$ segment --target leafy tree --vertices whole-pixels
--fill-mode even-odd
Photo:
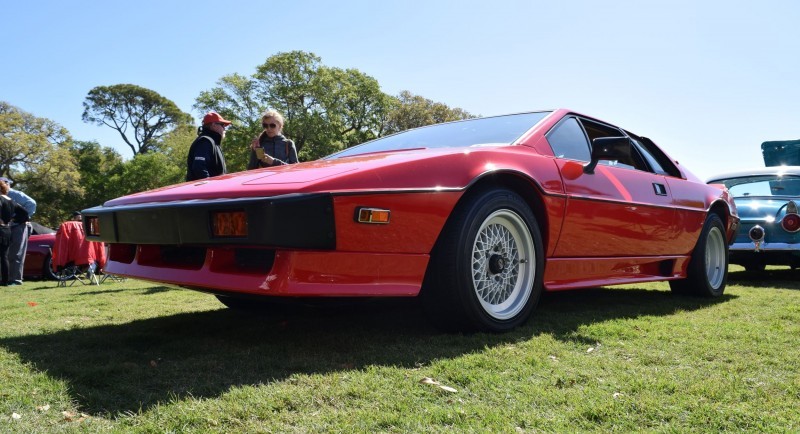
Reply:
[[[165,152],[153,152],[137,155],[131,160],[123,161],[121,156],[112,148],[102,147],[95,142],[76,142],[72,149],[80,170],[85,193],[79,202],[70,209],[82,209],[100,205],[113,198],[181,182],[185,174],[185,152],[179,162],[173,161],[168,143],[159,143],[165,147]],[[192,130],[191,126],[181,126],[180,131]],[[165,137],[173,137],[175,130],[165,135]]]
[[[124,163],[119,153],[110,147],[103,147],[94,141],[76,141],[72,147],[71,152],[77,163],[81,176],[81,183],[86,193],[73,208],[80,209],[101,205],[106,201],[120,195],[125,188],[115,183],[109,181],[120,174]]]
[[[476,117],[460,108],[450,108],[445,104],[432,101],[421,96],[412,94],[410,91],[404,90],[394,100],[391,108],[388,112],[384,127],[385,134],[390,134],[413,128],[439,123],[466,119]]]
[[[76,141],[69,146],[69,151],[79,173],[78,189],[69,189],[65,191],[50,191],[46,189],[41,189],[35,198],[38,202],[37,220],[45,222],[40,214],[46,215],[46,224],[55,227],[70,217],[71,211],[80,210],[99,205],[112,198],[119,196],[122,190],[120,186],[110,181],[111,177],[120,172],[123,163],[120,155],[110,147],[102,147],[96,142]]]
[[[320,63],[321,59],[312,53],[297,51],[275,54],[268,58],[265,63],[257,67],[257,71],[253,77],[256,82],[255,88],[259,91],[258,99],[263,102],[265,107],[271,107],[281,112],[287,121],[284,130],[289,138],[294,140],[300,152],[308,144],[323,149],[328,147],[335,133],[330,117],[335,114],[326,103],[332,100],[332,81],[325,74],[326,70]],[[324,149],[317,152],[307,149],[305,155],[325,154]]]
[[[403,91],[396,97],[383,93],[375,79],[355,69],[342,69],[323,66],[318,56],[301,50],[271,55],[250,78],[237,74],[226,76],[219,80],[216,87],[199,95],[194,108],[202,111],[215,110],[234,122],[235,127],[230,130],[223,145],[230,171],[244,170],[249,153],[249,142],[261,131],[260,115],[266,108],[274,108],[283,114],[286,120],[284,133],[296,142],[301,160],[316,159],[356,144],[410,128],[473,117],[468,112]]]
[[[67,130],[49,119],[37,117],[6,102],[0,101],[0,175],[6,176],[15,182],[14,188],[25,192],[36,200],[38,204],[35,219],[45,224],[57,224],[63,215],[62,208],[77,199],[83,196],[84,190],[80,182],[80,175],[74,159],[69,151],[72,139]]]
[[[174,184],[185,181],[187,158],[191,143],[197,138],[197,131],[195,127],[188,125],[183,125],[177,127],[165,135],[158,146],[166,156],[172,166],[179,169],[168,173],[175,174],[172,178],[162,178],[164,185]],[[227,137],[222,147],[228,148]]]
[[[153,152],[146,154],[138,154],[132,159],[125,162],[121,167],[121,171],[110,178],[110,182],[120,187],[115,197],[153,189],[183,181],[185,174],[185,164],[177,167],[166,154]]]
[[[197,138],[198,132],[196,127],[189,125],[182,125],[174,129],[165,135],[161,140],[159,144],[159,149],[173,160],[176,165],[185,165],[186,159],[191,143]]]
[[[249,152],[249,142],[261,131],[260,116],[266,108],[275,108],[286,118],[284,134],[296,142],[302,160],[315,159],[357,143],[377,137],[381,134],[382,124],[392,98],[381,92],[376,80],[354,69],[342,70],[321,65],[319,56],[301,50],[271,55],[250,79],[236,74],[221,78],[214,89],[200,93],[194,108],[202,111],[216,110],[236,124],[223,143],[230,171],[244,170]]]
[[[184,124],[189,124],[192,120],[190,115],[181,111],[172,101],[151,90],[131,84],[120,84],[109,86],[99,86],[90,90],[83,104],[84,108],[82,118],[85,122],[108,126],[116,130],[135,155],[144,154],[153,150],[159,138],[174,126]]]
[[[0,175],[10,177],[15,183],[14,187],[24,191],[36,200],[38,204],[35,219],[45,225],[56,227],[70,216],[72,211],[99,205],[110,199],[132,193],[181,182],[185,175],[185,160],[189,145],[196,135],[194,127],[183,124],[171,130],[155,143],[155,147],[164,151],[137,155],[131,160],[123,162],[122,158],[113,148],[103,147],[96,142],[73,142],[67,130],[52,121],[32,115],[4,102],[0,102]]]
[[[340,140],[338,149],[331,149],[326,154],[380,137],[383,133],[386,118],[391,109],[393,99],[381,91],[377,80],[354,69],[340,70],[331,68],[328,72],[328,80],[333,81],[334,91],[327,94],[335,100],[326,103],[338,114],[333,120],[337,123],[334,130]]]
[[[234,123],[229,127],[222,145],[226,160],[227,167],[230,172],[245,170],[249,155],[249,145],[253,138],[261,132],[261,114],[267,106],[258,100],[257,81],[237,74],[222,77],[217,83],[217,87],[209,91],[203,91],[197,99],[194,107],[204,113],[211,110],[217,111],[226,119],[230,120]],[[183,156],[184,160],[182,164],[185,166],[185,158],[191,143],[197,137],[194,132],[185,144],[186,152]]]

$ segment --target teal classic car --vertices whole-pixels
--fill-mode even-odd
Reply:
[[[742,265],[749,271],[763,271],[766,265],[787,265],[794,269],[800,267],[800,216],[797,211],[800,204],[800,166],[776,166],[744,171],[716,175],[708,180],[708,184],[724,184],[733,197],[741,220],[734,243],[730,247],[730,263]]]

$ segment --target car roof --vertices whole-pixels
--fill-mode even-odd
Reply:
[[[708,178],[707,183],[711,183],[717,181],[734,178],[740,178],[752,176],[769,175],[782,175],[786,174],[791,175],[800,176],[800,166],[773,166],[769,167],[764,167],[747,170],[736,171],[719,174]]]
[[[57,232],[55,230],[48,227],[42,225],[36,222],[31,222],[31,225],[33,229],[34,234],[38,235],[43,234],[48,234]]]

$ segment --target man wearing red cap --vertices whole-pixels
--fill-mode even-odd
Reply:
[[[227,173],[224,157],[221,148],[221,143],[225,135],[225,128],[231,124],[215,111],[211,111],[206,114],[203,119],[203,124],[198,133],[198,137],[191,145],[187,159],[187,170],[186,181],[191,181],[219,175]]]

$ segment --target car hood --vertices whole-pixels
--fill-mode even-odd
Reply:
[[[41,234],[31,235],[28,242],[32,245],[39,242],[49,241],[52,243],[55,239],[56,234],[54,233],[48,233],[46,234]]]
[[[478,173],[485,170],[495,158],[499,148],[512,152],[530,152],[530,147],[522,151],[520,146],[492,146],[476,148],[453,148],[397,151],[364,155],[328,160],[322,160],[240,172],[168,186],[107,201],[104,206],[108,207],[134,204],[183,200],[259,197],[296,193],[398,190],[440,189],[463,188]],[[442,170],[450,167],[462,167],[466,170]]]

